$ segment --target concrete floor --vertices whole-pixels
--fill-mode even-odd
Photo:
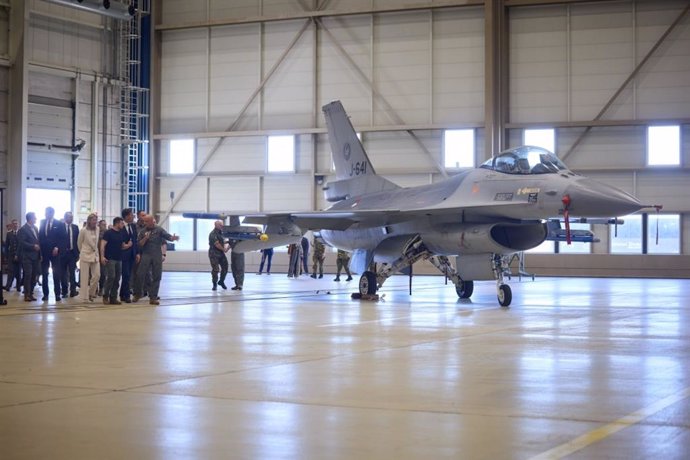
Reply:
[[[415,277],[415,294],[407,295],[407,278],[395,276],[384,288],[385,298],[378,302],[361,302],[348,299],[356,283],[334,283],[331,278],[290,280],[284,275],[248,275],[243,292],[211,291],[208,273],[164,273],[161,306],[82,304],[76,301],[24,304],[16,292],[9,293],[10,305],[0,308],[0,459],[278,459],[491,459],[572,458],[581,459],[690,458],[690,280],[540,278],[512,284],[514,297],[511,309],[498,308],[493,283],[477,283],[472,301],[461,301],[441,277]]]

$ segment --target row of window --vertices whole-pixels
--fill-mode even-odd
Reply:
[[[671,126],[648,126],[647,131],[647,166],[675,166],[680,165],[680,126],[675,125]],[[475,166],[475,136],[474,129],[463,129],[461,130],[446,130],[444,134],[444,164],[446,168],[470,168]],[[552,152],[556,152],[555,137],[555,129],[524,129],[523,134],[523,145],[542,147]]]
[[[669,166],[680,165],[680,125],[672,126],[649,126],[647,133],[647,165],[652,166]],[[458,130],[445,130],[444,135],[444,166],[450,169],[471,168],[475,166],[475,129],[460,129]],[[295,148],[294,135],[281,135],[279,136],[268,136],[267,165],[269,172],[295,172]],[[170,140],[170,174],[191,174],[195,171],[194,139]],[[541,147],[555,153],[555,129],[524,129],[523,134],[523,144]]]
[[[609,225],[609,253],[614,254],[681,254],[681,227],[679,214],[641,214],[627,216],[621,219],[625,223],[617,226]],[[570,246],[563,242],[546,241],[539,246],[528,251],[532,253],[582,253],[587,254],[592,252],[592,243],[573,242]],[[571,230],[591,230],[591,226],[587,224],[580,224],[572,223]]]

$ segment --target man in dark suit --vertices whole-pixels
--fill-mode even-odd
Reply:
[[[38,275],[40,267],[40,245],[38,231],[35,225],[36,219],[35,213],[31,212],[26,214],[26,224],[19,229],[17,236],[20,250],[22,265],[24,276],[24,301],[33,301],[37,300],[33,295],[33,291]]]
[[[51,207],[47,207],[45,213],[45,219],[41,221],[39,229],[39,237],[41,253],[41,266],[43,297],[42,300],[47,302],[49,293],[48,280],[49,269],[52,268],[54,289],[56,301],[61,301],[61,292],[60,247],[64,240],[64,225],[58,220],[54,219],[54,209]]]
[[[77,241],[79,231],[79,227],[73,223],[73,216],[72,212],[65,212],[63,222],[64,231],[62,235],[63,240],[60,245],[61,252],[60,257],[61,283],[61,292],[66,298],[68,291],[70,297],[74,297],[78,295],[76,287],[76,264],[79,258],[79,251]]]
[[[8,269],[7,280],[5,285],[5,289],[9,292],[16,277],[16,284],[17,290],[20,290],[21,276],[21,265],[17,235],[19,227],[18,221],[16,219],[12,219],[6,238],[7,260],[7,265]]]
[[[123,243],[126,244],[131,241],[133,245],[127,249],[123,249],[122,254],[122,261],[121,284],[119,295],[121,302],[127,303],[131,303],[130,287],[132,283],[130,282],[134,279],[132,275],[133,269],[140,259],[138,251],[137,236],[137,227],[134,221],[134,211],[130,208],[125,208],[121,213],[125,223],[123,230]]]

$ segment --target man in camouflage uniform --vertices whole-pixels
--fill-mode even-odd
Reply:
[[[351,281],[352,277],[349,269],[350,255],[348,252],[339,249],[337,253],[337,272],[336,277],[333,281],[340,281],[340,274],[343,268],[348,276],[346,281]]]
[[[217,220],[214,224],[214,230],[209,233],[209,248],[208,255],[212,270],[212,290],[217,291],[217,285],[220,285],[224,289],[228,289],[227,288],[224,282],[228,271],[228,262],[226,254],[230,246],[226,247],[222,233],[223,221]],[[220,272],[220,279],[219,276],[219,270]]]
[[[318,268],[318,279],[323,278],[323,264],[325,260],[325,247],[322,241],[314,237],[312,245],[313,246],[312,261],[313,261],[312,278],[317,278],[317,266]]]
[[[152,276],[152,282],[148,294],[151,305],[160,305],[158,295],[162,273],[162,263],[163,257],[162,246],[165,241],[175,241],[179,240],[179,236],[175,235],[171,235],[165,230],[156,224],[153,216],[148,215],[144,217],[144,227],[138,234],[138,242],[141,255],[140,263],[137,272],[137,277],[135,281],[133,302],[137,302],[142,297],[145,278],[147,273],[151,270]]]
[[[235,284],[232,290],[237,290],[241,291],[243,289],[243,285],[245,274],[245,257],[244,253],[236,252],[235,247],[238,242],[237,240],[232,240],[230,244],[232,250],[230,260],[231,271]]]

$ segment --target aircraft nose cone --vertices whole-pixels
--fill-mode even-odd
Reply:
[[[627,215],[635,212],[645,207],[637,198],[617,188],[601,183],[592,180],[586,179],[569,188],[567,192],[570,197],[571,204],[569,208],[571,215],[583,217],[617,217]]]

